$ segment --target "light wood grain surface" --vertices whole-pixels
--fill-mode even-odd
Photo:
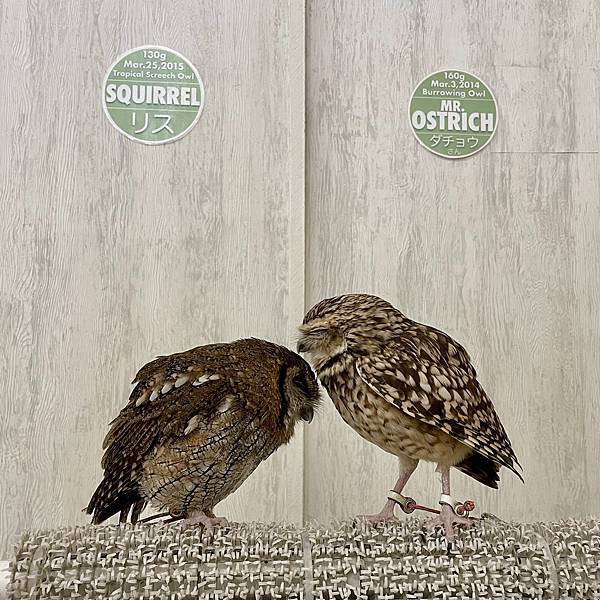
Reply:
[[[597,38],[592,32],[597,20],[598,3],[452,2],[327,2],[310,2],[308,23],[307,145],[307,305],[339,293],[362,291],[382,295],[411,317],[447,331],[466,346],[510,436],[525,471],[525,486],[509,473],[503,473],[500,492],[489,490],[457,472],[453,477],[453,496],[474,498],[482,509],[507,518],[530,520],[599,514],[600,425],[598,314],[600,241],[599,232]],[[306,437],[306,517],[322,520],[379,510],[397,476],[396,459],[352,433],[330,405]],[[419,146],[409,129],[407,106],[414,86],[429,73],[449,66],[476,73],[489,84],[497,97],[501,122],[495,140],[479,155],[455,162],[438,158]],[[441,489],[432,465],[421,465],[405,491],[425,503],[436,504]]]
[[[466,345],[508,431],[525,470],[526,486],[505,473],[499,493],[486,490],[459,473],[453,477],[455,497],[472,496],[482,508],[504,517],[528,520],[599,514],[600,480],[600,375],[598,331],[600,308],[600,214],[598,170],[598,4],[592,0],[546,3],[449,1],[377,2],[333,1],[289,2],[142,2],[43,0],[34,5],[0,0],[0,46],[2,53],[1,119],[0,324],[5,395],[0,405],[0,555],[6,555],[14,538],[22,529],[86,522],[82,510],[100,477],[101,442],[108,424],[125,402],[135,370],[152,357],[204,343],[253,335],[291,344],[304,310],[322,297],[354,290],[380,294],[414,318],[442,328]],[[328,402],[312,424],[266,463],[218,511],[237,520],[327,520],[379,509],[397,474],[396,460],[351,432]],[[194,62],[203,78],[208,99],[196,129],[175,144],[147,148],[124,139],[104,118],[100,98],[103,75],[116,56],[130,48],[151,42],[173,48]],[[412,89],[424,75],[445,67],[461,67],[482,77],[496,94],[501,121],[495,140],[481,153],[465,160],[445,161],[420,147],[408,129],[407,106]],[[426,503],[436,503],[440,487],[432,466],[422,465],[406,491]]]
[[[108,423],[125,403],[136,369],[153,357],[201,344],[253,335],[291,345],[290,333],[303,316],[303,295],[297,291],[304,274],[303,190],[304,170],[304,7],[290,2],[201,2],[78,2],[65,0],[35,4],[4,2],[1,9],[2,80],[0,104],[3,143],[1,200],[3,217],[0,224],[2,312],[0,318],[4,396],[0,411],[0,554],[4,554],[21,529],[88,521],[81,512],[100,477],[101,443]],[[207,101],[196,129],[176,143],[153,147],[133,143],[113,129],[103,115],[101,101],[102,80],[112,60],[131,47],[154,43],[177,49],[196,65],[205,83]],[[218,510],[235,520],[302,520],[302,436],[301,432],[288,447],[279,450]]]

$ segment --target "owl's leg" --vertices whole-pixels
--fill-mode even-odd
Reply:
[[[400,475],[392,491],[400,495],[402,491],[418,464],[418,460],[411,459],[406,456],[399,457],[400,465]],[[391,522],[399,520],[395,517],[394,510],[396,505],[395,501],[388,499],[380,513],[372,515],[361,515],[362,518],[371,523],[384,522]]]
[[[181,528],[184,529],[199,524],[203,525],[206,530],[210,532],[216,527],[230,525],[227,519],[223,517],[216,517],[212,510],[206,510],[204,511],[192,511],[186,514],[186,517],[181,522]]]
[[[469,528],[473,523],[473,519],[458,516],[454,511],[454,508],[447,502],[451,502],[450,491],[450,482],[449,467],[439,465],[437,470],[441,471],[442,485],[442,498],[440,502],[441,506],[440,514],[427,522],[427,526],[430,530],[441,525],[444,529],[446,539],[450,542],[454,540],[455,534],[454,525],[463,525]]]

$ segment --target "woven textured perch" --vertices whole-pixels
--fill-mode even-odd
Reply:
[[[345,522],[335,528],[248,524],[233,525],[208,534],[196,529],[182,531],[178,525],[110,526],[90,526],[25,533],[16,548],[16,555],[10,566],[7,599],[110,599],[275,598],[350,598],[465,599],[482,598],[527,599],[578,598],[584,600],[600,599],[600,520],[526,524],[505,523],[493,518],[482,519],[470,530],[461,532],[452,546],[437,534],[426,531],[419,520],[411,518],[399,524],[372,527],[361,522]]]

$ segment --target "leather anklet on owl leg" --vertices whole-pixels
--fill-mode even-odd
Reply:
[[[445,536],[448,541],[453,541],[455,536],[454,525],[462,525],[469,527],[473,524],[473,520],[469,518],[459,516],[455,512],[455,504],[450,495],[450,482],[449,467],[437,468],[441,471],[442,479],[442,494],[440,498],[441,511],[439,515],[433,518],[427,523],[427,527],[432,529],[439,525],[444,528]]]
[[[371,523],[384,522],[392,522],[398,520],[394,513],[395,506],[399,501],[392,497],[388,499],[380,513],[372,515],[361,515],[362,518]],[[396,483],[391,493],[403,497],[401,493],[412,474],[418,465],[418,461],[414,461],[414,464],[411,464],[404,469]]]

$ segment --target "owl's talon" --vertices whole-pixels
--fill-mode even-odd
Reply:
[[[210,533],[217,527],[224,527],[230,525],[229,521],[224,517],[209,516],[205,512],[199,511],[191,513],[181,521],[180,526],[182,530],[198,525],[202,525],[205,530]]]
[[[470,518],[463,517],[456,515],[452,508],[449,504],[442,504],[440,514],[427,522],[426,526],[429,530],[433,530],[438,526],[442,526],[444,530],[446,538],[449,542],[453,541],[455,537],[454,525],[458,526],[462,525],[466,527],[471,527],[474,521]]]
[[[358,518],[363,520],[371,524],[393,523],[397,523],[400,521],[395,515],[392,507],[391,511],[384,508],[381,512],[377,514],[367,515],[358,515]]]

